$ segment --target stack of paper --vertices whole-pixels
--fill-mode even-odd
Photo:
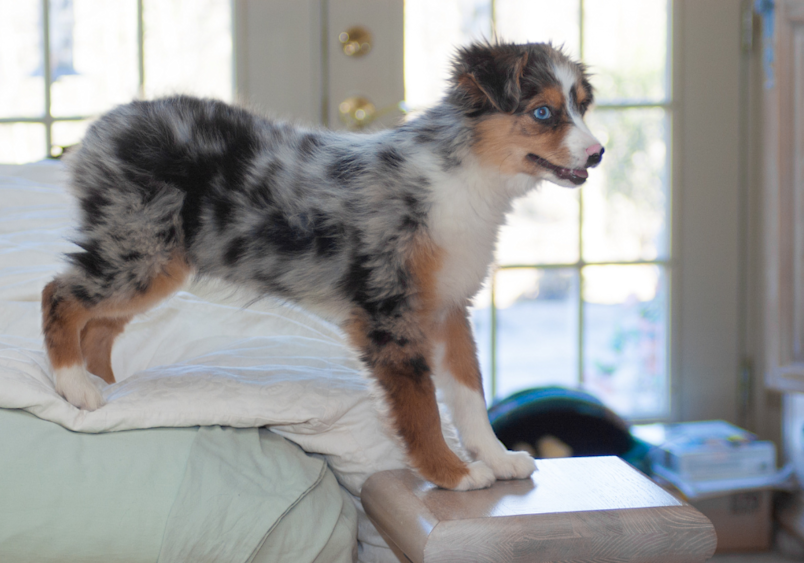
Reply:
[[[759,440],[755,435],[724,421],[704,421],[674,424],[652,424],[632,427],[632,434],[654,446],[651,455],[651,468],[656,475],[670,482],[690,498],[722,494],[739,490],[773,488],[785,488],[792,475],[792,466],[776,471],[776,448],[772,442]]]

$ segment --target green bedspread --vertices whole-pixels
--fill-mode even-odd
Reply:
[[[322,460],[306,455],[299,447],[264,429],[207,427],[136,430],[94,435],[75,433],[22,411],[0,409],[0,548],[0,561],[48,563],[139,562],[177,563],[211,561],[226,563],[353,561],[356,547],[356,513],[353,505]]]

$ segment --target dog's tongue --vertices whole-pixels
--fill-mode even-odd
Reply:
[[[588,178],[588,172],[583,169],[575,169],[561,168],[557,170],[557,175],[563,178],[568,178],[572,177],[581,178]]]

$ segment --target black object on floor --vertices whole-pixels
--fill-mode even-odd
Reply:
[[[648,473],[647,453],[650,446],[630,435],[628,423],[592,395],[578,390],[561,387],[544,387],[521,391],[493,405],[489,410],[489,417],[493,428],[499,439],[510,449],[521,443],[526,443],[537,449],[541,439],[550,436],[556,438],[571,448],[573,456],[617,455],[640,469]]]

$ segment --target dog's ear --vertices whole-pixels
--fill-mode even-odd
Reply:
[[[503,113],[513,113],[519,105],[521,95],[520,80],[528,60],[528,51],[513,51],[496,46],[483,46],[473,46],[461,51],[456,59],[453,76],[455,84],[454,99],[469,110],[474,111],[492,107]]]

